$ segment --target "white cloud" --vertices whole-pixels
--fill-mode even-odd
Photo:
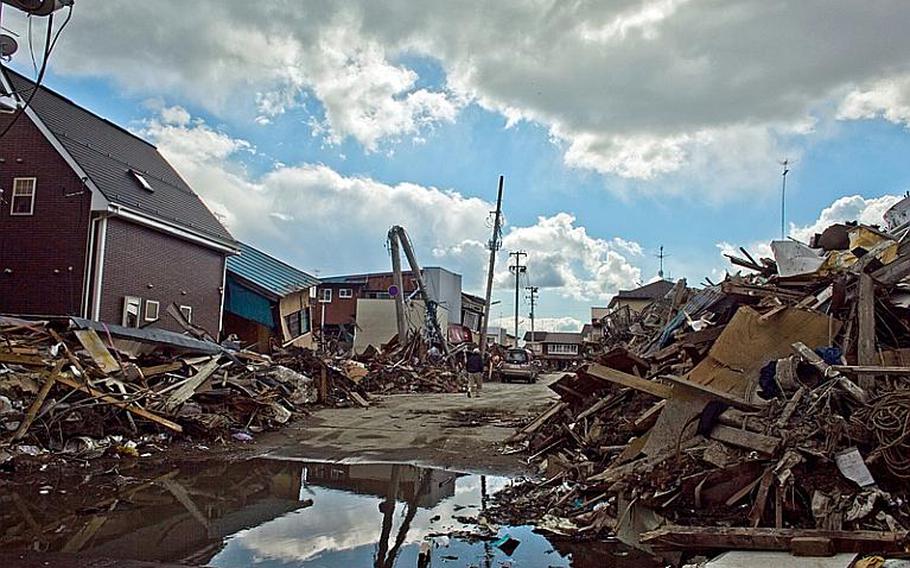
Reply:
[[[884,226],[883,214],[894,204],[902,199],[899,195],[885,195],[874,198],[868,198],[858,195],[839,197],[830,205],[821,211],[818,218],[813,223],[803,226],[797,226],[791,222],[789,234],[794,238],[807,243],[815,233],[820,233],[832,224],[850,221],[857,221],[864,224]]]
[[[859,89],[854,90],[847,95],[838,108],[837,117],[844,120],[852,120],[882,118],[894,123],[910,127],[910,74],[896,77],[891,77],[875,81]]]
[[[460,108],[473,102],[506,118],[509,125],[525,119],[545,126],[564,151],[566,165],[652,184],[611,184],[654,192],[681,192],[685,181],[716,198],[757,190],[771,191],[776,159],[798,152],[793,140],[811,130],[815,120],[883,117],[906,125],[909,116],[910,34],[906,34],[910,3],[894,0],[877,2],[829,1],[731,0],[722,4],[677,0],[559,1],[523,0],[495,3],[367,1],[297,3],[291,0],[262,2],[82,0],[55,54],[55,72],[110,77],[132,92],[183,96],[214,111],[268,123],[277,116],[310,100],[325,110],[312,121],[331,143],[353,136],[369,151],[379,149],[384,141],[407,137],[420,139],[423,130],[456,119]],[[445,73],[445,85],[427,86],[416,70],[403,63],[411,54],[438,62]],[[8,25],[22,29],[13,11]]]
[[[567,332],[580,332],[585,322],[573,317],[566,316],[564,317],[536,317],[534,327],[535,331]],[[510,317],[504,316],[492,319],[492,327],[500,327],[506,329],[510,334],[514,333],[514,316]],[[525,333],[531,329],[529,317],[523,313],[519,319],[519,336],[523,337]]]
[[[611,241],[591,236],[583,226],[577,226],[575,217],[567,213],[559,213],[550,217],[539,217],[536,224],[528,227],[513,227],[503,239],[503,248],[507,251],[531,251],[526,260],[529,281],[532,285],[554,289],[565,297],[580,300],[604,300],[616,293],[620,288],[634,287],[641,278],[641,270],[630,263],[626,256],[631,250],[634,255],[641,255],[641,247],[636,243],[620,239]],[[498,278],[502,284],[509,283],[509,276],[504,267]]]
[[[423,265],[439,264],[463,274],[465,290],[481,290],[488,258],[486,243],[490,230],[486,222],[493,204],[452,191],[410,183],[388,184],[364,177],[345,176],[322,164],[274,165],[263,175],[252,176],[237,156],[256,156],[256,150],[249,142],[232,137],[191,116],[182,108],[160,107],[158,116],[145,122],[141,133],[151,139],[236,236],[299,263],[302,269],[330,272],[354,272],[386,268],[387,263],[376,264],[388,230],[394,223],[407,228]],[[534,225],[509,227],[497,263],[497,280],[511,287],[506,266],[509,250],[525,249],[532,253],[527,260],[530,282],[565,297],[577,300],[602,299],[640,280],[640,270],[628,260],[642,254],[640,244],[617,237],[609,240],[592,236],[566,212],[539,218]]]

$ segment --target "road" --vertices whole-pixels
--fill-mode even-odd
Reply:
[[[485,384],[481,397],[468,399],[465,394],[419,394],[375,396],[370,408],[328,408],[317,411],[310,417],[278,432],[272,433],[259,442],[266,456],[283,459],[303,459],[346,462],[395,462],[492,474],[517,474],[525,471],[525,462],[518,456],[501,454],[502,444],[513,432],[519,421],[538,414],[555,399],[555,394],[546,386],[561,375],[543,375],[536,384],[505,384],[494,382]]]

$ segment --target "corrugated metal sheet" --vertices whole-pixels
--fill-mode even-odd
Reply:
[[[228,271],[246,280],[279,297],[310,288],[319,284],[319,280],[313,276],[275,258],[247,244],[239,243],[241,254],[229,257],[227,263]]]

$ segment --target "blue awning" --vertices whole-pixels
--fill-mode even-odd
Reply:
[[[235,315],[261,324],[271,329],[277,329],[277,325],[274,319],[273,303],[267,298],[247,288],[229,276],[227,282],[227,287],[225,301],[225,310]]]

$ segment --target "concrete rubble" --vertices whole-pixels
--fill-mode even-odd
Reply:
[[[838,553],[902,554],[907,548],[910,513],[910,305],[904,280],[910,273],[910,242],[905,229],[891,234],[877,227],[848,224],[832,226],[806,246],[772,245],[775,259],[728,255],[739,271],[696,291],[682,280],[661,300],[639,313],[619,309],[603,318],[603,339],[589,354],[587,364],[550,385],[560,399],[514,434],[506,451],[525,452],[544,480],[524,482],[499,495],[498,519],[535,523],[540,529],[575,539],[615,536],[674,562],[694,553],[734,549],[784,551],[803,556],[826,556]]]

